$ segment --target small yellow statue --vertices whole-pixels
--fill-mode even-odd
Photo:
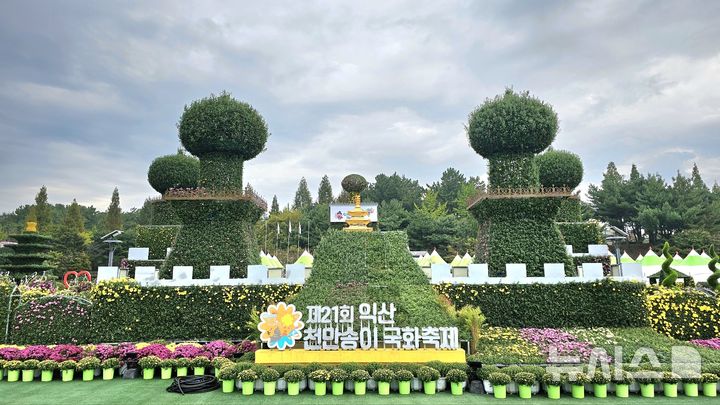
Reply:
[[[344,231],[355,232],[371,232],[373,229],[367,225],[370,223],[369,215],[367,211],[361,208],[361,199],[360,194],[367,186],[367,182],[364,177],[358,174],[352,174],[345,177],[341,182],[343,189],[351,195],[355,206],[355,207],[347,212],[351,218],[345,221],[348,226],[343,229]]]
[[[36,233],[37,231],[37,222],[33,221],[30,221],[26,222],[25,232],[32,233]]]

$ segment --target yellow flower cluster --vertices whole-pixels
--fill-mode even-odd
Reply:
[[[541,355],[538,347],[524,339],[520,335],[518,329],[512,328],[494,327],[481,328],[478,340],[478,352],[485,356],[511,356],[520,360],[525,360],[530,361]]]
[[[646,306],[650,325],[657,331],[671,337],[683,340],[715,338],[720,336],[720,307],[716,299],[708,296],[696,290],[685,290],[676,288],[654,287],[649,289],[646,298]]]

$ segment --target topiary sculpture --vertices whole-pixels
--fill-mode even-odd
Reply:
[[[342,179],[341,185],[343,189],[352,195],[360,193],[367,187],[368,183],[366,179],[362,175],[356,174],[351,174]]]
[[[562,203],[571,196],[570,189],[578,184],[582,177],[582,165],[577,157],[565,152],[548,152],[542,158],[535,155],[546,149],[554,140],[558,129],[557,116],[550,105],[525,93],[516,93],[509,88],[504,94],[488,100],[470,114],[467,130],[470,145],[479,154],[489,160],[488,170],[489,182],[488,193],[481,193],[468,207],[479,222],[478,243],[476,250],[476,259],[489,264],[490,276],[504,276],[506,263],[526,263],[528,276],[543,276],[544,263],[564,263],[568,274],[574,274],[572,263],[565,250],[565,243],[554,220]],[[549,192],[540,186],[567,187]],[[538,163],[543,167],[543,183],[541,181]]]
[[[707,282],[711,289],[715,291],[720,291],[718,284],[718,280],[720,279],[720,269],[717,268],[716,265],[720,258],[715,251],[714,245],[711,245],[709,249],[709,254],[712,260],[708,263],[708,267],[713,273],[708,277]]]
[[[678,277],[678,274],[676,270],[670,267],[673,261],[673,257],[670,251],[670,244],[666,241],[663,246],[662,253],[665,258],[661,268],[662,276],[662,280],[660,284],[666,287],[671,287],[675,286],[676,281]]]
[[[200,165],[198,159],[179,152],[177,154],[162,156],[155,159],[150,166],[148,172],[148,181],[151,186],[161,194],[165,194],[170,188],[194,188],[198,186],[199,170]]]

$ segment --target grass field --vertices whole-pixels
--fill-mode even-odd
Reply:
[[[297,397],[291,398],[284,393],[279,393],[274,396],[263,396],[260,391],[251,396],[244,397],[238,392],[224,394],[219,390],[207,393],[182,395],[165,392],[169,382],[162,380],[125,380],[118,379],[111,381],[96,380],[91,382],[76,381],[67,383],[56,381],[45,383],[36,381],[29,383],[0,381],[0,404],[30,405],[65,404],[71,405],[102,404],[132,405],[137,404],[266,404],[300,405],[323,404],[378,404],[399,405],[422,404],[554,404],[558,405],[571,404],[650,404],[661,405],[718,403],[718,399],[701,397],[695,398],[665,398],[661,396],[653,398],[643,398],[635,396],[625,399],[610,397],[603,399],[587,397],[582,401],[568,397],[557,400],[549,400],[540,396],[531,400],[523,400],[516,397],[509,397],[504,400],[497,400],[487,395],[465,394],[458,397],[451,396],[448,392],[442,392],[432,396],[416,393],[406,396],[394,394],[384,398],[370,392],[367,396],[356,396],[348,392],[341,397],[326,396],[317,397],[307,390]]]

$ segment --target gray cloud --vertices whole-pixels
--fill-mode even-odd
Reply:
[[[5,1],[0,21],[0,180],[3,191],[0,212],[30,201],[41,184],[48,185],[51,201],[67,203],[73,198],[105,209],[113,187],[119,186],[124,209],[140,205],[152,192],[145,179],[146,168],[154,157],[173,152],[178,146],[175,124],[186,102],[225,89],[256,106],[268,121],[272,134],[265,154],[247,163],[246,179],[269,199],[276,193],[282,202],[291,199],[300,176],[306,176],[314,189],[323,173],[329,174],[336,187],[345,173],[355,171],[368,175],[397,171],[430,183],[449,165],[471,175],[485,175],[485,164],[467,145],[462,127],[470,110],[507,86],[529,90],[554,105],[562,124],[555,146],[576,151],[584,159],[587,174],[584,185],[599,181],[607,162],[614,159],[623,170],[635,161],[643,172],[659,172],[668,178],[678,169],[688,171],[696,161],[710,183],[720,177],[717,140],[720,122],[720,44],[720,3],[695,1],[513,2],[365,2],[358,4],[307,2],[269,5],[255,2],[63,2]],[[353,156],[350,141],[362,141],[362,154]]]

